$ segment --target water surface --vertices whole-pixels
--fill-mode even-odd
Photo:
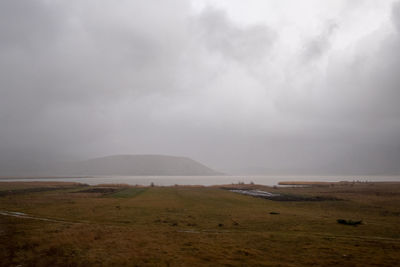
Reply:
[[[325,181],[329,182],[348,181],[361,181],[365,182],[382,181],[395,181],[400,182],[400,176],[298,176],[294,175],[288,176],[274,175],[262,176],[242,175],[240,176],[107,176],[85,177],[73,177],[69,178],[61,177],[47,177],[43,178],[39,177],[31,178],[27,178],[23,177],[19,178],[0,178],[0,181],[53,181],[74,182],[83,183],[91,185],[113,183],[135,185],[150,185],[151,183],[162,186],[181,185],[202,185],[206,186],[213,185],[245,183],[247,184],[252,183],[273,186],[282,181]]]

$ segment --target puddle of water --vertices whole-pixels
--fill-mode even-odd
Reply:
[[[19,217],[23,217],[27,216],[27,214],[20,212],[3,211],[2,211],[0,211],[0,215],[9,216]]]
[[[229,191],[242,194],[247,195],[258,197],[276,197],[281,195],[279,194],[274,194],[266,191],[256,190],[252,190],[236,189],[232,189],[234,190],[229,190]]]
[[[0,211],[0,215],[7,216],[22,218],[29,219],[39,220],[43,221],[56,222],[69,223],[68,221],[58,220],[46,218],[41,217],[37,217],[31,216],[27,214],[22,212],[4,211]]]

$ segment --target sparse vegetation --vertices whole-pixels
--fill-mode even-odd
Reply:
[[[0,197],[0,211],[24,212],[26,217],[13,217],[11,213],[0,214],[0,266],[124,266],[189,266],[308,266],[312,265],[323,266],[396,266],[400,260],[400,234],[398,227],[400,220],[400,184],[391,183],[359,184],[349,185],[336,185],[332,187],[275,188],[256,185],[238,185],[234,186],[308,197],[321,196],[339,198],[344,201],[273,201],[239,194],[213,187],[187,187],[183,186],[159,187],[108,186],[116,190],[99,192],[98,188],[107,189],[108,185],[85,187],[78,185],[51,185],[56,190],[44,191],[25,191],[20,194],[8,194]],[[361,227],[347,227],[337,222],[337,218],[363,218]],[[0,184],[1,191],[7,188],[32,188],[32,184]],[[45,184],[35,185],[44,188]]]

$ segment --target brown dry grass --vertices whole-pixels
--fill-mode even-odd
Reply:
[[[35,188],[42,187],[40,188],[47,187],[55,187],[59,188],[66,187],[75,187],[80,185],[82,186],[83,184],[72,182],[62,182],[46,181],[42,181],[22,182],[13,182],[1,181],[0,184],[0,191],[9,190],[27,189],[31,188]]]
[[[10,217],[0,215],[0,265],[7,266],[111,266],[256,266],[396,266],[400,259],[400,232],[398,228],[400,221],[400,184],[374,184],[368,185],[299,188],[273,188],[255,185],[251,187],[274,192],[294,193],[304,195],[329,195],[343,199],[343,201],[303,202],[279,202],[246,196],[211,187],[148,187],[137,193],[134,188],[129,188],[124,198],[116,198],[113,194],[77,193],[70,189],[14,195],[0,196],[0,210],[19,211],[39,217],[58,219],[65,222],[53,222]],[[356,227],[337,224],[337,218],[363,220],[364,224]],[[270,211],[279,212],[279,215],[271,215]]]

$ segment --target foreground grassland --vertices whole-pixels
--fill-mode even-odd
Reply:
[[[400,183],[368,183],[322,185],[303,188],[274,188],[252,185],[239,185],[277,193],[310,197],[319,196],[322,201],[275,201],[238,194],[219,187],[127,187],[119,185],[92,187],[69,183],[5,183],[0,183],[0,236],[0,266],[7,266],[220,266],[387,266],[400,266]],[[363,224],[356,226],[338,224],[337,219],[362,220]],[[21,217],[9,216],[8,212],[21,212],[28,215]]]

